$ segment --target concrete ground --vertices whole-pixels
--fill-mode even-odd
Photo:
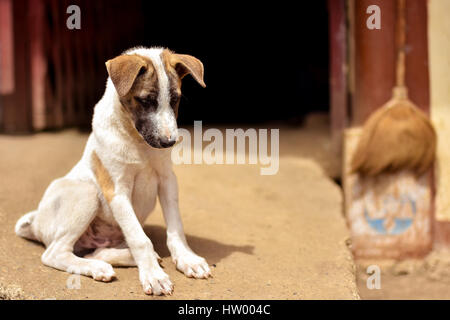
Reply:
[[[355,266],[345,243],[349,236],[342,213],[342,190],[323,172],[336,170],[330,163],[336,162],[329,158],[329,141],[325,123],[318,118],[302,128],[284,127],[280,129],[280,170],[275,176],[260,176],[258,165],[185,165],[175,166],[180,188],[180,206],[188,241],[195,252],[205,257],[211,266],[214,278],[207,280],[191,280],[175,270],[165,244],[165,228],[159,205],[146,222],[145,229],[163,260],[162,264],[176,286],[172,297],[150,297],[143,293],[136,268],[116,268],[117,280],[110,283],[97,282],[90,278],[81,277],[81,289],[67,289],[69,274],[46,267],[39,261],[44,249],[42,245],[19,238],[14,233],[14,224],[21,215],[36,208],[45,189],[52,180],[65,174],[80,158],[88,135],[72,130],[23,136],[0,136],[0,298],[57,299],[358,299],[355,277]]]
[[[377,300],[430,300],[450,300],[450,251],[443,249],[441,250],[437,249],[428,254],[424,259],[409,259],[401,261],[385,260],[372,260],[374,261],[361,260],[357,261],[357,282],[359,291],[362,299]],[[367,268],[374,265],[379,266],[381,271],[380,280],[380,288],[368,288],[367,281],[370,280]]]
[[[381,281],[381,289],[368,289],[366,283],[368,275],[364,273],[364,270],[360,270],[358,280],[358,286],[361,297],[361,299],[368,300],[450,300],[450,283],[429,279],[425,274],[412,274],[396,275],[388,273],[382,274]]]

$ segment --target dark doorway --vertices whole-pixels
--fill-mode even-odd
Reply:
[[[181,53],[191,54],[202,60],[205,66],[205,81],[208,87],[204,90],[191,79],[184,81],[183,86],[184,97],[180,109],[180,122],[190,124],[195,120],[202,120],[208,123],[230,122],[241,123],[297,119],[312,111],[327,111],[329,107],[328,62],[329,57],[328,40],[328,18],[326,0],[285,4],[261,3],[243,6],[238,4],[211,2],[207,5],[195,7],[190,4],[173,6],[162,2],[143,1],[144,19],[144,31],[141,43],[146,46],[164,46]]]

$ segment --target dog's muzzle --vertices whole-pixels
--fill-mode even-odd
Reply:
[[[172,146],[176,143],[177,140],[173,138],[162,137],[159,139],[159,143],[162,149],[163,148],[168,148]]]

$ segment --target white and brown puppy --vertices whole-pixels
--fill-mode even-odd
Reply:
[[[17,222],[15,230],[19,236],[45,243],[46,249],[42,256],[42,261],[45,265],[72,273],[78,273],[102,281],[110,281],[115,275],[112,266],[138,266],[140,278],[145,294],[172,294],[173,286],[168,276],[159,265],[159,257],[141,226],[154,208],[158,194],[167,226],[167,244],[176,267],[188,277],[205,278],[210,277],[210,268],[204,259],[193,252],[186,242],[178,206],[178,188],[171,161],[171,148],[178,138],[176,117],[181,94],[181,78],[190,73],[198,83],[204,87],[202,62],[192,56],[177,54],[163,48],[134,48],[105,63],[109,75],[104,96],[96,105],[92,124],[93,130],[88,139],[82,158],[67,175],[52,182],[46,191],[37,209],[25,215]],[[91,248],[95,251],[82,258],[74,254]]]

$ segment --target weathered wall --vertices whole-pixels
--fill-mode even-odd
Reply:
[[[436,182],[437,186],[436,205],[436,220],[450,222],[450,149],[449,145],[450,133],[450,57],[448,54],[450,51],[450,19],[447,18],[450,11],[450,1],[446,0],[428,0],[428,18],[429,28],[428,32],[429,42],[430,77],[431,89],[431,116],[438,133],[438,157],[436,169]]]

